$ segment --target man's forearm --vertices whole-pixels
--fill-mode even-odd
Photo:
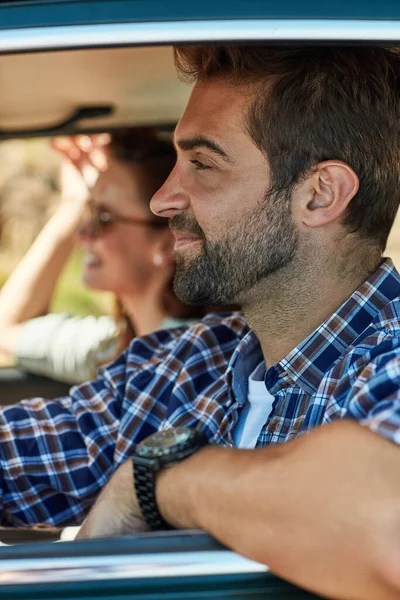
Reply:
[[[253,559],[268,564],[274,572],[300,585],[335,599],[400,599],[400,578],[397,566],[400,562],[400,476],[399,463],[400,449],[356,424],[342,422],[319,429],[288,444],[250,451],[209,447],[177,466],[160,474],[157,489],[158,502],[166,520],[178,527],[205,529],[228,546]]]

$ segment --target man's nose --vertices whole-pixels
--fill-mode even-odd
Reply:
[[[161,188],[153,196],[150,203],[150,208],[153,213],[161,217],[171,218],[176,214],[188,209],[189,204],[188,197],[183,187],[180,176],[179,171],[176,165]]]

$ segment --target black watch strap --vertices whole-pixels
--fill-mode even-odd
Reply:
[[[159,465],[155,464],[154,460],[138,456],[134,456],[132,460],[134,477],[134,484],[139,505],[144,518],[147,524],[154,530],[168,530],[173,529],[163,518],[158,509],[155,494],[155,477],[159,469]]]

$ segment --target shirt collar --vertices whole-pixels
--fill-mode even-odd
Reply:
[[[380,266],[332,315],[276,365],[275,369],[282,382],[287,374],[291,382],[295,382],[307,392],[313,394],[317,391],[319,385],[324,375],[371,323],[387,303],[400,295],[400,277],[391,259],[385,259]]]
[[[261,347],[258,339],[252,331],[249,331],[239,343],[230,359],[226,375],[228,386],[233,389],[235,399],[241,406],[246,402],[248,395],[248,379],[254,369],[263,359]]]
[[[372,322],[385,305],[400,294],[400,276],[395,268],[391,259],[385,259],[378,269],[323,323],[284,358],[266,372],[265,380],[267,389],[274,395],[279,389],[295,383],[311,394],[315,393],[324,375]],[[255,334],[250,330],[239,343],[232,356],[226,373],[228,385],[232,386],[237,401],[242,404],[246,401],[248,393],[248,378],[256,366],[263,358],[260,344]]]

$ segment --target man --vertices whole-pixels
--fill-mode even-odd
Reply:
[[[240,302],[251,329],[238,345],[227,369],[228,392],[222,405],[230,406],[220,426],[231,432],[234,443],[257,450],[197,446],[178,463],[164,470],[150,461],[159,454],[165,439],[158,434],[140,443],[132,461],[122,464],[106,487],[81,530],[81,538],[147,529],[149,524],[205,529],[243,554],[270,565],[276,573],[331,598],[388,599],[400,598],[400,468],[400,322],[399,277],[390,262],[380,258],[399,203],[399,56],[383,49],[186,48],[177,52],[179,69],[196,77],[196,85],[175,134],[177,164],[166,183],[151,201],[154,213],[170,218],[178,264],[175,287],[182,298],[194,302]],[[266,391],[254,386],[261,379]],[[146,463],[153,478],[146,478]],[[315,427],[308,435],[297,435]]]
[[[239,314],[208,317],[195,328],[159,333],[135,340],[122,358],[101,373],[96,381],[72,389],[70,397],[51,401],[35,399],[4,410],[0,414],[3,524],[49,523],[54,524],[79,523],[117,466],[132,455],[137,444],[156,431],[178,426],[200,429],[213,443],[251,448],[285,442],[322,424],[345,418],[357,420],[395,442],[398,430],[396,367],[399,353],[398,302],[400,279],[391,262],[380,258],[398,206],[399,122],[398,86],[399,56],[385,49],[253,48],[211,49],[200,53],[190,48],[179,56],[191,72],[209,66],[200,76],[176,133],[178,161],[169,179],[153,200],[153,211],[168,218],[176,237],[177,274],[176,290],[185,301],[204,303],[241,303],[252,331]]]

